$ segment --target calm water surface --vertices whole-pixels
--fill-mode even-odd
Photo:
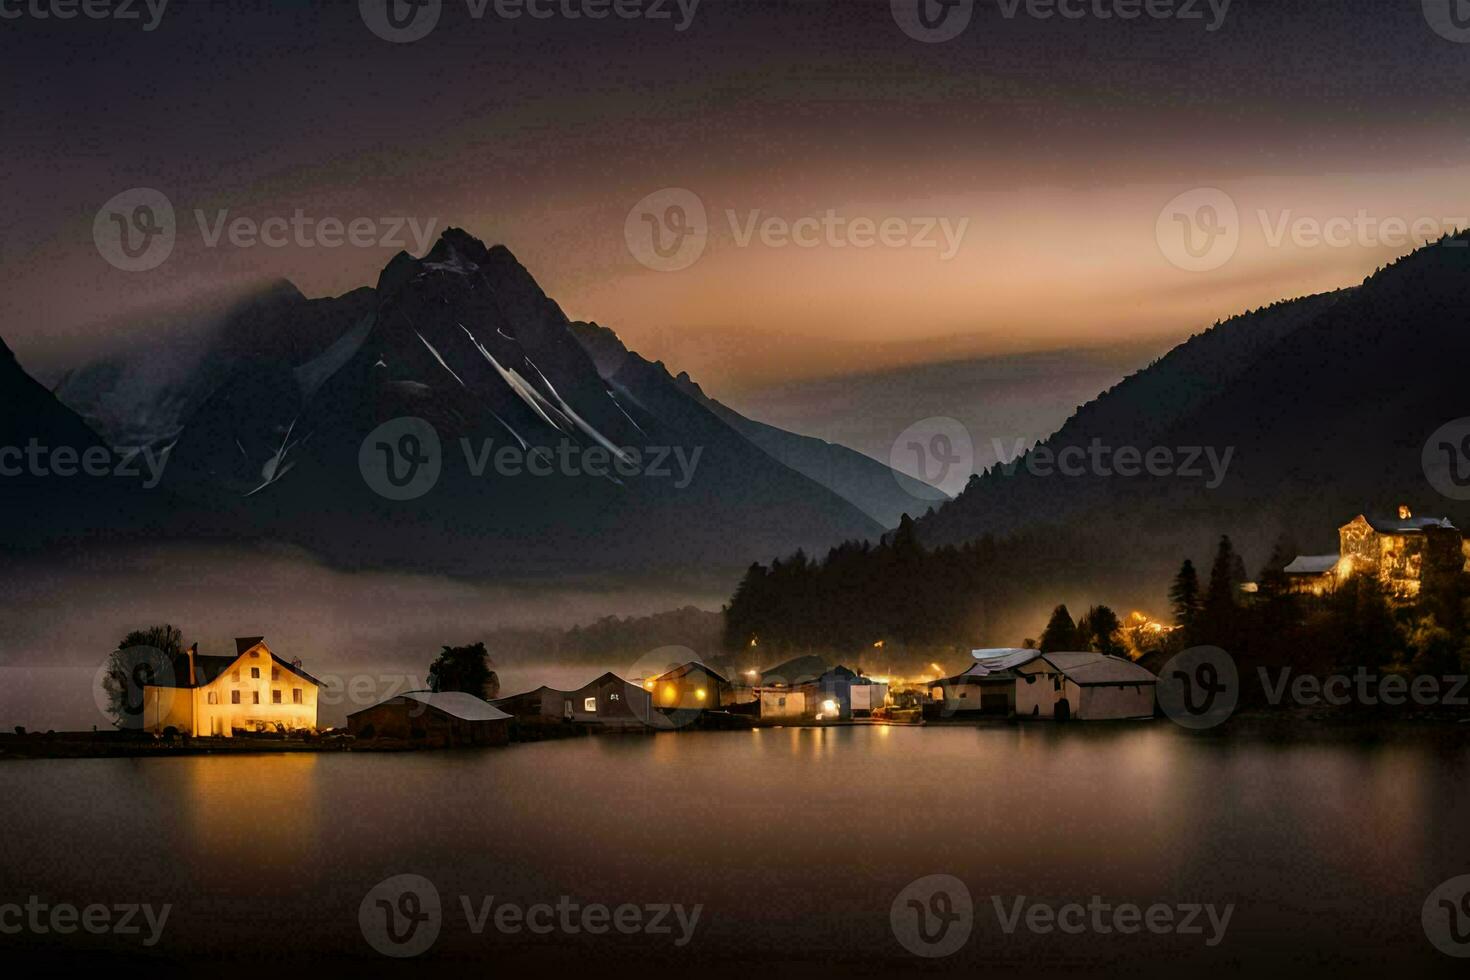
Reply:
[[[593,961],[679,972],[881,976],[902,972],[1135,975],[1194,969],[1206,974],[1445,975],[1463,965],[1431,947],[1419,922],[1424,900],[1442,880],[1470,872],[1470,733],[1460,729],[1347,735],[1198,737],[1161,724],[1136,727],[855,728],[588,738],[476,752],[20,762],[0,763],[0,901],[172,903],[164,938],[151,950],[123,937],[69,937],[64,945],[165,973],[201,957],[242,972],[301,957],[373,974],[401,968],[365,945],[357,912],[367,890],[391,875],[416,873],[434,882],[445,908],[440,938],[415,965],[440,964],[449,976],[495,969],[581,969]],[[1096,896],[1115,902],[1235,904],[1225,941],[1210,949],[1200,937],[1005,934],[991,896],[1060,904]],[[460,896],[481,902],[679,903],[704,906],[692,942],[678,949],[669,936],[477,935],[467,926]],[[974,932],[963,950],[943,960],[917,960],[896,943],[889,919],[892,900],[913,879],[940,872],[961,878],[975,898]],[[64,947],[55,937],[0,937],[41,953]]]

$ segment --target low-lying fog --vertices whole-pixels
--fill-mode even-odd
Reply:
[[[401,690],[421,688],[428,666],[442,647],[488,640],[497,629],[568,628],[606,616],[641,616],[689,605],[716,611],[729,595],[707,587],[699,593],[662,586],[590,581],[518,586],[475,584],[436,576],[338,571],[290,549],[161,546],[47,560],[7,560],[0,568],[0,729],[73,730],[111,727],[94,699],[94,682],[99,669],[127,632],[166,622],[181,628],[185,645],[198,641],[201,654],[234,654],[233,637],[261,635],[282,659],[300,658],[303,668],[328,684],[319,716],[323,726],[342,724],[347,712]],[[640,661],[578,664],[538,662],[534,654],[498,652],[492,642],[491,651],[505,694],[545,684],[576,688],[606,669],[627,675]]]

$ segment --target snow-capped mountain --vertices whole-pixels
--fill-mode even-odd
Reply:
[[[403,567],[477,576],[511,577],[603,571],[665,573],[694,568],[731,570],[797,547],[813,549],[882,533],[881,524],[835,490],[768,453],[662,368],[632,354],[613,376],[604,377],[566,316],[505,247],[489,248],[463,231],[451,228],[421,260],[401,253],[382,271],[377,284],[334,299],[309,300],[279,287],[235,314],[216,335],[229,338],[228,357],[211,350],[197,359],[208,380],[175,371],[155,390],[163,408],[112,395],[100,368],[73,372],[58,393],[97,406],[126,405],[125,419],[163,420],[178,411],[176,434],[157,502],[167,501],[167,534],[183,538],[239,538],[293,543],[343,565]],[[374,460],[407,474],[411,455],[428,445],[424,433],[433,433],[437,477],[420,492],[385,491]],[[864,478],[882,473],[899,489],[892,472],[875,462]],[[415,426],[412,443],[398,440],[403,425]]]

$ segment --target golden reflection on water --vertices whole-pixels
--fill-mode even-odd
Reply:
[[[309,866],[320,847],[322,823],[329,804],[323,798],[322,770],[332,762],[312,752],[228,757],[196,756],[178,760],[178,802],[185,850],[207,858],[212,870],[245,881],[258,876],[291,883]]]

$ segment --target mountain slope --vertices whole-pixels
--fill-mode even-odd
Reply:
[[[955,501],[918,524],[922,540],[938,544],[1047,528],[1067,529],[1099,552],[1078,559],[1103,563],[1116,556],[1149,565],[1153,574],[1188,553],[1199,557],[1211,536],[1227,531],[1243,542],[1251,560],[1262,560],[1275,534],[1288,530],[1304,547],[1331,550],[1337,525],[1362,510],[1379,511],[1403,501],[1470,526],[1470,509],[1436,494],[1423,476],[1420,455],[1425,441],[1439,426],[1466,413],[1462,381],[1470,343],[1465,326],[1470,304],[1470,250],[1463,235],[1421,249],[1349,290],[1283,303],[1227,321],[1189,341],[1081,409],[1041,448],[1054,456],[1069,447],[1167,447],[1176,451],[1198,447],[1230,462],[1220,486],[1211,489],[1208,464],[1201,479],[1182,475],[1039,475],[1023,457],[1014,468],[996,467],[976,477]]]
[[[944,493],[853,450],[815,438],[804,436],[750,419],[710,397],[685,372],[671,378],[661,364],[656,366],[661,374],[660,383],[672,383],[676,389],[782,464],[822,485],[851,502],[884,527],[895,526],[904,514],[916,515],[948,499]],[[605,381],[624,384],[631,371],[627,365],[648,363],[626,348],[612,331],[596,323],[573,323],[574,332],[592,357]]]
[[[881,526],[835,493],[775,460],[678,388],[651,375],[630,380],[627,389],[602,378],[562,312],[507,249],[487,247],[462,231],[451,228],[422,260],[401,253],[385,267],[376,285],[335,299],[308,301],[288,294],[249,317],[246,341],[227,345],[229,369],[210,385],[188,379],[159,388],[166,399],[186,390],[190,401],[158,496],[169,500],[171,537],[289,542],[347,567],[397,567],[481,577],[514,578],[601,572],[728,574],[751,562],[797,546],[815,549],[881,532]],[[386,423],[401,428],[404,419],[423,420],[436,439],[439,476],[407,499],[396,499],[371,468],[380,453],[398,469],[410,465],[403,455],[400,430],[368,438]]]

